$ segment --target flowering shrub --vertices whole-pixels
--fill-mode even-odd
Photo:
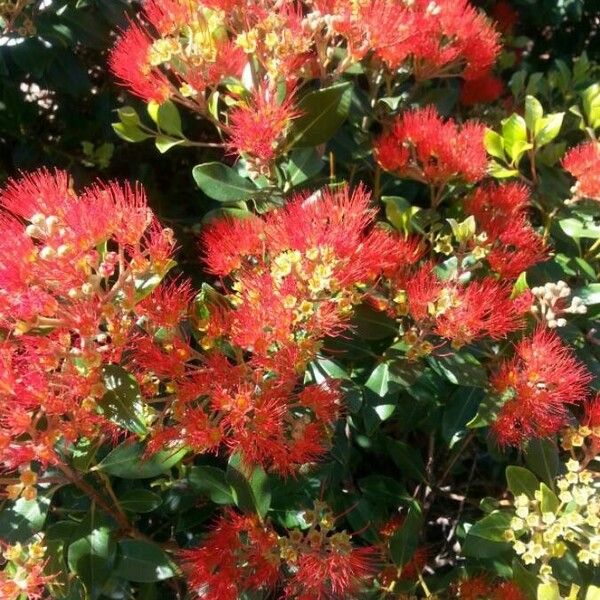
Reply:
[[[141,185],[115,182],[76,186],[66,171],[41,169],[12,178],[0,194],[0,420],[2,596],[11,599],[195,598],[209,600],[400,598],[594,600],[600,595],[600,498],[597,485],[600,450],[600,353],[596,325],[599,294],[600,85],[593,81],[599,68],[585,56],[541,74],[519,67],[524,43],[514,36],[520,16],[507,2],[496,3],[488,16],[465,0],[314,0],[310,1],[148,0],[120,32],[107,61],[113,76],[147,108],[147,118],[133,106],[120,106],[114,132],[132,144],[152,139],[160,153],[198,151],[216,160],[195,165],[191,174],[208,208],[204,219],[187,230],[196,235],[194,265],[179,264],[178,235],[150,205]],[[198,120],[210,129],[198,140],[193,133]]]

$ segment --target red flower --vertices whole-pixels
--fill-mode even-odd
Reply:
[[[460,600],[486,600],[492,588],[490,583],[485,576],[477,576],[461,581],[456,588],[456,597]]]
[[[248,218],[231,219],[227,218],[212,221],[202,232],[203,259],[211,273],[215,275],[227,275],[241,268],[244,264],[248,264],[261,259],[264,251],[264,220],[249,214]]]
[[[217,522],[201,547],[180,552],[191,590],[204,600],[237,600],[244,592],[260,590],[269,591],[275,586],[279,578],[279,560],[276,534],[269,526],[261,524],[256,516],[242,516],[229,509]]]
[[[108,65],[110,69],[122,85],[126,86],[131,92],[146,101],[152,100],[161,103],[168,99],[171,92],[171,84],[165,75],[151,65],[148,58],[152,45],[152,39],[143,29],[134,23],[130,23],[128,27],[123,33],[109,55]]]
[[[476,79],[471,79],[465,80],[461,90],[460,101],[464,106],[471,106],[480,103],[491,103],[497,100],[504,92],[504,85],[502,81],[489,72]]]
[[[478,227],[487,233],[488,262],[493,270],[502,276],[510,279],[518,277],[519,274],[535,264],[546,259],[547,251],[542,238],[533,229],[527,219],[527,208],[529,204],[529,192],[524,185],[513,183],[497,185],[488,185],[479,187],[465,200],[465,210],[475,217]]]
[[[412,54],[413,69],[416,79],[424,79],[452,75],[461,75],[467,79],[475,79],[489,71],[500,51],[499,34],[485,16],[477,11],[467,0],[415,0],[411,8],[414,14],[413,30],[417,33],[405,42],[408,53]]]
[[[390,171],[401,177],[411,178],[436,186],[444,186],[451,181],[460,180],[471,183],[479,180],[486,174],[487,158],[483,143],[484,126],[475,122],[468,122],[460,127],[451,119],[444,121],[431,106],[405,113],[395,121],[390,131],[375,141],[375,153],[378,161],[385,170]]]
[[[281,153],[287,130],[292,120],[301,114],[293,106],[293,94],[289,94],[284,102],[279,102],[274,92],[261,88],[255,90],[249,102],[241,102],[230,112],[228,130],[229,139],[228,146],[231,151],[245,156],[261,170],[267,170],[271,164]]]
[[[285,589],[285,596],[299,600],[324,600],[337,599],[342,600],[351,596],[358,591],[363,580],[374,572],[374,549],[369,547],[353,548],[344,544],[331,544],[329,548],[300,555],[295,566],[295,572],[289,581]]]
[[[451,340],[454,347],[460,347],[482,337],[499,339],[522,326],[519,315],[510,296],[510,288],[488,278],[463,285],[456,280],[442,281],[437,278],[431,264],[425,264],[413,277],[409,277],[406,286],[409,313],[421,327],[430,327],[435,334]]]
[[[498,30],[505,35],[511,34],[519,20],[519,14],[511,4],[504,0],[500,0],[494,4],[491,10],[491,15],[495,22]]]
[[[42,170],[10,182],[0,195],[0,221],[11,236],[0,239],[0,325],[6,333],[0,369],[0,462],[10,470],[35,460],[45,465],[57,462],[55,451],[58,440],[66,450],[82,436],[93,439],[102,433],[113,439],[118,428],[97,411],[97,403],[105,394],[102,365],[119,362],[140,316],[149,314],[143,309],[136,315],[135,306],[141,292],[135,282],[162,276],[170,258],[173,242],[167,243],[170,234],[155,221],[141,189],[113,184],[88,188],[78,195],[68,187],[68,174]],[[171,323],[181,311],[171,308]]]
[[[567,405],[584,400],[587,393],[587,385],[592,378],[584,367],[575,359],[569,348],[565,347],[555,333],[538,328],[531,338],[524,339],[516,346],[516,356],[503,364],[490,380],[495,390],[505,401],[499,412],[496,420],[492,425],[492,429],[500,445],[517,445],[530,438],[544,437],[554,434],[565,424],[568,414]]]
[[[600,201],[600,144],[595,141],[591,141],[582,144],[571,149],[565,156],[562,162],[564,168],[577,180],[572,189],[574,199],[587,198]]]

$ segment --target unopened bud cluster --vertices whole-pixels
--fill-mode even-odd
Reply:
[[[571,294],[571,290],[563,280],[556,282],[549,282],[542,286],[538,286],[531,289],[535,301],[531,308],[531,312],[546,323],[549,328],[556,328],[565,326],[567,322],[564,314],[586,314],[587,308],[583,303],[582,299],[576,296],[572,296],[570,304],[567,304],[567,299]]]

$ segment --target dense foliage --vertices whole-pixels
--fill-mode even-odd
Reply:
[[[306,600],[426,597],[469,600],[598,600],[600,596],[600,339],[595,321],[600,311],[600,142],[600,59],[594,49],[600,17],[590,1],[470,3],[466,0],[146,0],[141,7],[105,0],[42,2],[0,1],[2,27],[0,126],[7,179],[0,190],[0,485],[1,598],[253,600],[273,598]]]

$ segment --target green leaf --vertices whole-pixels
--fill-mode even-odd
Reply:
[[[584,304],[588,306],[600,304],[600,283],[592,283],[575,291],[575,295],[581,298]]]
[[[539,580],[536,574],[526,569],[518,559],[514,559],[512,564],[513,576],[514,581],[525,594],[527,598],[531,598],[535,597],[536,592]]]
[[[161,154],[165,153],[172,148],[178,145],[185,143],[185,140],[176,138],[170,136],[164,135],[158,135],[155,140],[155,145]]]
[[[467,423],[467,427],[473,429],[487,426],[495,420],[498,413],[502,407],[510,398],[510,393],[501,396],[492,391],[488,390],[477,410],[475,417]]]
[[[548,439],[532,439],[528,442],[525,454],[525,461],[528,467],[543,481],[550,486],[554,486],[554,480],[559,472],[559,458],[558,449],[555,443]]]
[[[233,169],[219,162],[212,162],[196,165],[193,169],[192,174],[195,181],[198,186],[206,195],[215,200],[222,202],[234,202],[248,199],[256,192],[256,188],[251,182],[237,174]]]
[[[531,498],[533,498],[536,491],[538,490],[540,483],[536,476],[529,470],[525,468],[511,465],[506,468],[506,476],[508,488],[515,497],[519,495],[524,494]]]
[[[536,600],[561,600],[561,596],[559,587],[556,581],[551,582],[538,584],[537,593]]]
[[[467,535],[473,537],[478,537],[490,541],[501,542],[505,541],[504,535],[506,530],[510,528],[510,524],[512,517],[512,513],[507,511],[495,511],[473,524],[469,530]]]
[[[503,139],[501,135],[491,129],[486,129],[484,136],[484,145],[486,150],[490,155],[503,161],[505,160],[505,155],[504,150]]]
[[[544,483],[540,483],[541,499],[541,509],[543,513],[548,512],[555,513],[560,505],[560,501],[556,494]]]
[[[142,124],[139,116],[134,108],[130,106],[125,106],[117,110],[117,112],[120,122],[127,126],[132,126],[137,127]]]
[[[529,289],[529,286],[527,280],[527,276],[526,272],[522,272],[514,283],[511,294],[511,300],[516,298]]]
[[[444,409],[441,426],[441,432],[442,436],[451,449],[463,436],[467,429],[467,424],[474,418],[483,397],[483,389],[476,387],[468,387],[460,386],[452,395],[449,399]]]
[[[127,479],[140,479],[151,478],[166,473],[184,457],[187,452],[186,448],[175,450],[166,450],[157,453],[148,458],[144,458],[145,447],[139,442],[125,442],[112,450],[102,461],[97,468],[111,475]]]
[[[139,143],[152,137],[152,136],[144,132],[136,126],[131,124],[125,124],[120,122],[118,123],[112,123],[112,127],[119,138],[131,143]]]
[[[527,144],[527,132],[525,120],[520,115],[514,114],[502,121],[502,133],[504,148],[509,157],[514,161],[521,147],[525,144]]]
[[[33,500],[27,500],[20,498],[14,502],[6,502],[0,512],[0,539],[7,543],[25,542],[34,534],[41,530],[45,522],[50,504],[50,497],[46,496],[42,494],[38,494],[37,498]]]
[[[586,220],[570,217],[559,220],[559,226],[567,236],[577,239],[583,238],[590,239],[600,239],[600,224],[599,224],[592,220]]]
[[[146,409],[139,386],[135,378],[119,365],[104,365],[101,370],[106,392],[97,405],[104,411],[104,416],[119,425],[140,436],[147,434],[148,430],[143,418]]]
[[[160,273],[152,270],[136,274],[134,281],[135,291],[135,299],[136,303],[139,302],[151,294],[154,290],[161,282],[165,276],[173,267],[177,265],[176,261],[172,260],[168,260]]]
[[[419,536],[423,521],[422,512],[418,504],[413,504],[409,509],[401,528],[393,535],[390,541],[390,555],[395,564],[400,567],[404,566],[412,558],[419,543]]]
[[[463,351],[457,351],[443,356],[429,357],[428,361],[437,372],[444,376],[453,384],[474,387],[485,387],[488,382],[486,371],[479,361],[470,353]]]
[[[536,126],[538,122],[543,116],[543,108],[540,102],[533,96],[527,95],[525,99],[525,120],[527,128],[530,132],[535,132],[538,130]]]
[[[225,476],[226,481],[231,486],[235,503],[242,510],[248,512],[255,512],[264,518],[270,507],[271,501],[271,495],[268,478],[264,470],[260,467],[252,467],[245,464],[240,453],[235,453],[230,457]]]
[[[390,438],[386,438],[386,447],[389,455],[403,474],[403,480],[406,478],[412,478],[418,481],[426,482],[425,466],[422,458],[418,450],[399,440],[394,440]]]
[[[408,201],[403,198],[395,196],[385,196],[380,199],[385,203],[386,217],[391,224],[399,231],[407,235],[414,229],[413,217],[422,210],[420,207],[412,206]]]
[[[150,101],[147,107],[148,113],[152,119],[158,126],[160,131],[176,136],[182,136],[182,129],[181,118],[177,106],[172,102],[168,100],[161,104],[154,101]]]
[[[209,466],[195,466],[190,468],[188,475],[188,480],[190,485],[194,490],[207,495],[214,502],[218,504],[235,504],[232,488],[226,480],[224,471],[215,467]]]
[[[133,582],[150,583],[161,581],[175,576],[176,568],[168,556],[158,545],[142,540],[121,540],[118,544],[118,557],[115,567],[114,575]]]
[[[488,173],[493,177],[498,179],[502,179],[506,178],[515,177],[519,175],[519,171],[516,169],[510,169],[494,161],[489,164]]]
[[[541,147],[549,143],[557,137],[561,129],[564,116],[564,113],[553,113],[539,120],[537,124],[535,138],[535,142],[538,147]]]
[[[297,108],[302,114],[291,123],[287,147],[313,147],[328,141],[337,131],[349,114],[352,96],[352,85],[349,81],[308,93],[300,101]]]
[[[78,576],[84,585],[90,598],[97,598],[101,595],[103,586],[112,574],[116,553],[116,544],[112,538],[111,527],[107,518],[93,504],[90,511],[74,533],[67,554],[67,561],[70,570]]]
[[[304,148],[293,150],[290,154],[289,162],[284,166],[287,174],[287,179],[291,187],[294,187],[305,182],[319,174],[323,167],[324,163],[322,159],[316,151],[312,148]]]
[[[145,489],[131,489],[120,495],[118,499],[121,507],[126,511],[139,514],[152,512],[162,504],[162,498],[157,494]]]

